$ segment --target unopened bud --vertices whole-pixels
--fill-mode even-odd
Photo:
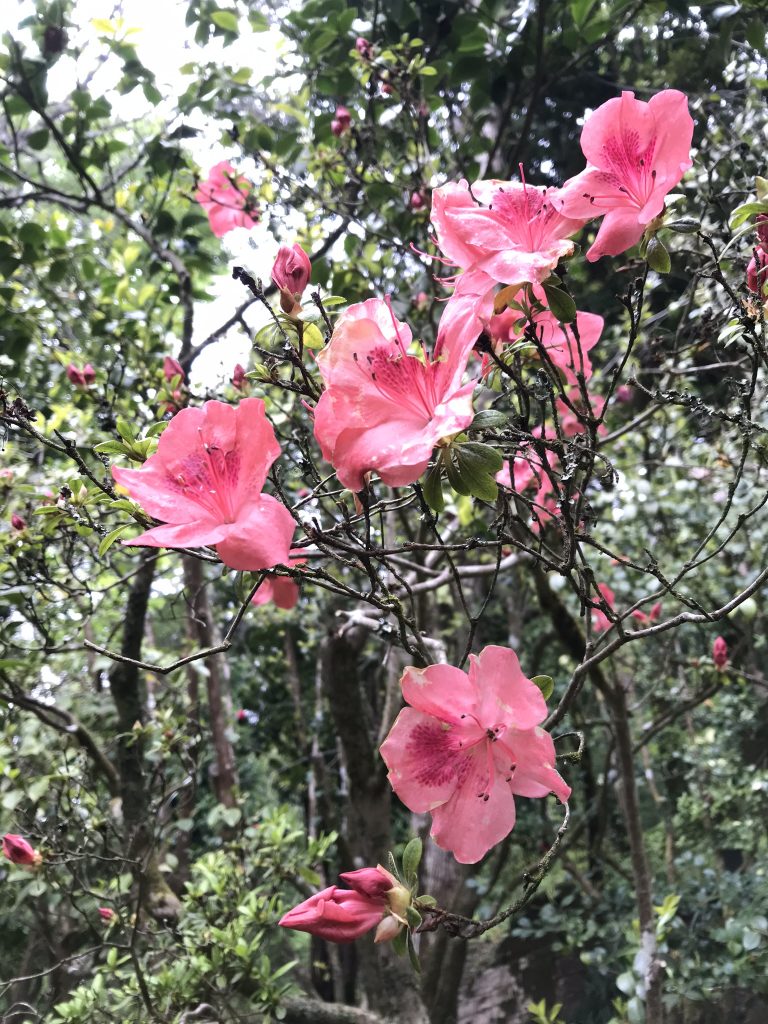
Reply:
[[[379,924],[376,930],[374,938],[375,943],[387,942],[393,940],[399,934],[403,927],[403,923],[390,915],[386,915]]]
[[[713,661],[715,665],[718,669],[723,669],[726,665],[728,661],[728,647],[726,641],[722,636],[718,636],[714,641],[712,653]]]
[[[17,531],[22,531],[27,528],[27,524],[24,518],[16,513],[13,513],[10,520],[12,528]]]

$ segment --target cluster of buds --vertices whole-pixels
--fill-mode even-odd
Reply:
[[[2,854],[12,863],[22,868],[35,869],[42,863],[42,855],[32,847],[28,841],[18,834],[5,834],[2,840]]]
[[[303,293],[309,282],[311,275],[311,263],[309,257],[297,242],[291,247],[284,246],[280,248],[271,271],[271,278],[280,291],[280,304],[283,311],[290,316],[297,316],[301,311],[300,301]]]
[[[85,389],[94,383],[96,378],[96,373],[93,367],[90,363],[86,363],[84,367],[80,368],[71,362],[66,369],[66,374],[69,380],[74,386]]]
[[[768,214],[760,213],[756,219],[756,228],[758,241],[747,269],[747,286],[750,291],[762,297],[768,293]]]
[[[337,137],[339,137],[349,130],[351,123],[351,115],[349,110],[343,105],[337,105],[334,116],[334,118],[331,122],[331,132]]]
[[[279,923],[283,927],[311,933],[329,941],[342,943],[354,941],[376,927],[375,943],[393,940],[407,924],[406,913],[412,902],[412,894],[396,877],[382,867],[375,868],[365,868],[341,874],[340,879],[352,888],[346,889],[331,886],[312,896],[283,916]]]

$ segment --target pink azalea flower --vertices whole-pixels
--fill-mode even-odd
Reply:
[[[81,369],[71,362],[66,369],[66,374],[71,383],[77,387],[86,388],[95,382],[96,375],[95,370],[89,362]]]
[[[463,180],[457,184],[450,183],[433,191],[431,219],[436,231],[438,244],[447,260],[463,270],[456,283],[457,293],[481,295],[498,283],[540,283],[548,277],[560,259],[573,254],[574,244],[569,238],[585,224],[585,218],[576,219],[563,216],[555,206],[559,191],[551,188],[540,188],[521,183],[492,180],[477,181],[471,187]]]
[[[299,584],[291,577],[275,576],[265,578],[251,601],[253,605],[260,606],[271,601],[279,608],[290,611],[299,601]],[[306,563],[306,559],[299,557],[291,557],[290,564],[294,566]]]
[[[376,941],[385,941],[396,936],[404,924],[402,917],[410,901],[410,894],[382,867],[362,869],[342,874],[341,879],[351,886],[349,890],[331,886],[312,896],[283,916],[279,922],[280,926],[314,934],[328,941],[343,943],[353,941],[377,926]],[[385,930],[380,927],[394,914],[397,927],[388,925]]]
[[[451,851],[460,863],[475,863],[509,834],[515,823],[515,796],[542,797],[553,791],[564,802],[572,791],[555,769],[555,747],[550,736],[538,727],[546,715],[546,703],[538,687],[523,675],[513,650],[489,645],[477,656],[471,656],[469,674],[442,663],[422,669],[407,668],[400,682],[408,706],[401,711],[381,749],[393,789],[404,804],[415,813],[432,813],[432,837],[441,848]]]
[[[462,378],[473,346],[482,328],[479,319],[474,315],[472,298],[462,298],[461,302],[448,304],[444,309],[432,358],[425,351],[422,358],[408,353],[412,335],[406,324],[396,320],[388,303],[376,298],[352,306],[339,318],[329,344],[318,354],[317,360],[326,388],[316,408],[314,430],[324,458],[333,465],[341,484],[356,492],[364,489],[366,472],[376,471],[386,485],[401,486],[417,480],[426,469],[434,447],[442,439],[463,431],[473,420],[472,397],[474,382],[462,385]]]
[[[714,641],[712,655],[715,666],[719,669],[723,669],[727,664],[729,655],[727,643],[722,636],[718,636]]]
[[[253,571],[287,563],[295,523],[289,511],[272,496],[261,494],[269,468],[281,452],[262,400],[248,397],[234,407],[218,401],[207,401],[202,408],[186,408],[177,413],[161,436],[157,450],[140,469],[113,468],[113,477],[149,514],[165,523],[125,543],[158,547],[184,547],[215,546],[221,560],[233,569]]]
[[[216,237],[221,237],[237,227],[253,228],[259,221],[259,213],[251,200],[252,184],[244,177],[238,176],[230,163],[222,160],[210,170],[208,178],[200,183],[195,197],[208,215],[210,227]]]
[[[586,121],[581,136],[581,146],[588,162],[587,168],[565,184],[558,198],[563,214],[568,217],[589,219],[605,214],[595,241],[585,256],[592,262],[604,255],[620,255],[639,241],[647,225],[662,212],[666,195],[675,187],[692,164],[690,153],[693,129],[686,95],[676,90],[664,90],[646,102],[635,99],[634,93],[627,91],[601,105]]]
[[[42,855],[32,847],[28,841],[18,834],[5,834],[2,840],[2,853],[8,860],[18,866],[25,867],[37,867],[42,861]]]
[[[532,311],[531,321],[518,310],[507,308],[502,313],[491,317],[488,326],[489,332],[494,340],[505,344],[513,344],[527,341],[524,331],[529,322],[533,325],[539,342],[553,364],[561,370],[567,384],[571,386],[577,385],[576,373],[582,372],[586,382],[592,376],[592,366],[588,354],[600,339],[604,323],[603,318],[597,314],[581,311],[577,312],[575,334],[572,325],[560,323],[548,308]],[[534,287],[534,297],[546,307],[547,298],[542,288]],[[522,291],[514,298],[521,302],[525,297]]]
[[[609,629],[613,623],[601,608],[592,608],[591,612],[593,629],[597,632],[602,632]],[[601,583],[597,587],[603,601],[612,612],[614,610],[615,594],[610,587]]]

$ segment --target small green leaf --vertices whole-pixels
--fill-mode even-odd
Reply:
[[[120,536],[129,528],[134,524],[123,524],[109,532],[99,543],[98,551],[99,557],[103,556]]]
[[[419,837],[415,837],[410,840],[406,846],[402,856],[403,874],[407,885],[411,886],[415,884],[422,855],[422,842]]]
[[[545,700],[548,700],[552,693],[554,688],[554,680],[549,675],[537,675],[533,677],[531,681],[540,689]]]
[[[29,146],[34,150],[39,151],[45,148],[49,140],[49,133],[47,129],[43,128],[31,133],[26,140]]]
[[[735,209],[731,216],[729,225],[732,230],[735,230],[756,214],[768,212],[768,195],[761,201],[751,201],[741,205]],[[758,194],[761,189],[758,185]]]
[[[418,897],[418,902],[424,906],[436,906],[437,902],[436,898],[430,895],[425,894]]]
[[[308,323],[304,325],[303,336],[303,342],[305,347],[312,350],[322,349],[325,344],[325,340],[321,332],[315,324]]]
[[[212,13],[211,19],[218,27],[230,32],[238,33],[239,19],[235,12],[227,10],[217,10]]]
[[[406,935],[407,949],[411,966],[417,974],[421,974],[421,967],[413,942],[412,936],[410,931],[403,933]]]
[[[505,427],[508,421],[507,415],[495,409],[487,409],[477,413],[468,429],[472,431],[478,430],[499,429]]]
[[[429,506],[436,512],[442,512],[445,506],[444,498],[442,490],[441,473],[441,459],[439,459],[429,467],[422,481],[422,489],[425,500]]]
[[[549,308],[553,315],[562,323],[572,323],[576,318],[577,311],[575,303],[571,296],[561,288],[544,284],[544,290],[546,295]]]
[[[406,917],[409,928],[414,929],[418,928],[422,922],[422,918],[419,912],[413,906],[409,906],[406,910]],[[48,784],[46,779],[46,789]]]
[[[128,442],[133,442],[134,438],[133,433],[130,426],[124,418],[118,416],[116,423],[117,431],[124,440]]]
[[[669,253],[663,243],[655,236],[648,240],[646,254],[646,258],[650,268],[660,274],[666,274],[670,272],[671,268],[671,261]]]
[[[406,950],[407,937],[409,933],[403,928],[395,937],[392,941],[392,948],[397,956],[401,956],[405,954]]]

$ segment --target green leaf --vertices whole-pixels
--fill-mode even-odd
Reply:
[[[550,285],[544,284],[544,289],[547,299],[548,306],[553,315],[562,323],[572,323],[576,318],[577,312],[575,302],[567,292],[560,288]]]
[[[436,906],[437,902],[436,898],[430,895],[425,894],[418,897],[418,902],[425,906]]]
[[[480,411],[476,414],[469,428],[472,431],[477,430],[500,429],[507,425],[508,421],[507,415],[495,409],[489,409]]]
[[[768,212],[768,201],[751,201],[741,205],[735,209],[730,218],[729,225],[732,230],[735,230],[748,220],[758,213],[763,213]]]
[[[549,675],[535,675],[531,680],[541,691],[545,700],[548,700],[552,693],[554,688],[554,680]]]
[[[694,218],[682,218],[667,223],[663,226],[675,232],[686,234],[696,234],[701,228],[701,223]]]
[[[239,28],[239,20],[236,12],[228,10],[217,10],[212,13],[211,19],[218,27],[230,32],[237,33]]]
[[[403,875],[407,885],[411,886],[415,884],[422,855],[422,840],[418,837],[414,837],[407,843],[402,857]]]
[[[303,340],[304,346],[311,350],[317,350],[323,348],[325,344],[325,340],[323,335],[316,325],[311,323],[304,324]]]
[[[650,268],[660,274],[666,274],[670,272],[671,268],[671,260],[668,251],[662,242],[655,236],[648,240],[646,255],[647,262]]]
[[[406,950],[407,937],[409,933],[403,928],[395,937],[392,941],[392,948],[397,956],[401,956],[405,954]]]
[[[490,473],[499,472],[503,466],[503,457],[494,447],[480,442],[466,442],[456,446],[456,451],[464,461],[469,460],[476,467]]]
[[[422,919],[421,915],[415,907],[409,906],[406,910],[406,917],[409,928],[414,929],[418,928],[422,924]],[[47,779],[46,781],[46,789],[47,787]]]
[[[439,459],[429,467],[422,480],[422,488],[425,500],[429,506],[436,512],[442,512],[445,506],[444,498],[442,490],[441,471],[441,459]]]
[[[410,963],[412,968],[417,974],[421,974],[421,967],[413,942],[412,936],[410,931],[404,932],[406,936],[407,949]]]
[[[98,553],[100,557],[104,555],[114,543],[126,530],[130,528],[133,524],[124,524],[112,530],[99,542]]]
[[[31,149],[38,151],[44,149],[48,143],[49,139],[49,133],[47,129],[43,128],[31,133],[26,140]]]

